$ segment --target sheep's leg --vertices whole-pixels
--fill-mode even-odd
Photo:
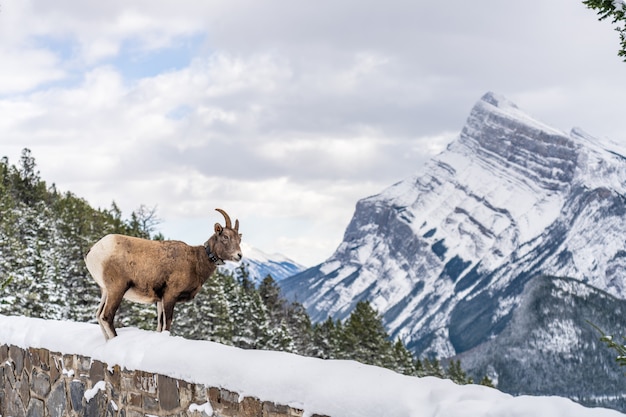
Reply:
[[[96,317],[97,320],[104,335],[106,341],[109,339],[103,320],[101,318],[102,311],[104,307],[107,298],[107,294],[105,290],[101,289],[102,294],[100,303],[97,310]]]
[[[156,304],[157,310],[157,332],[161,332],[163,329],[165,321],[165,317],[163,308],[163,304],[162,300],[158,300]]]
[[[164,328],[163,330],[167,331],[171,331],[171,326],[173,319],[174,306],[176,302],[174,299],[169,299],[164,297],[162,301],[162,307],[164,319],[165,319],[164,324]]]
[[[99,315],[100,322],[103,327],[107,340],[117,336],[114,326],[114,319],[116,312],[120,305],[125,291],[107,291],[107,296]]]

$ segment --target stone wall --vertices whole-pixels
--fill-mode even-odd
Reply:
[[[1,345],[0,350],[0,417],[74,417],[78,416],[95,417],[193,416],[242,417],[299,417],[304,413],[300,410],[250,397],[242,397],[237,393],[218,388],[194,384],[162,375],[141,371],[129,371],[78,355],[70,355],[51,352],[45,349],[24,349],[14,346]]]

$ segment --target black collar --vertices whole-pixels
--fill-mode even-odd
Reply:
[[[205,247],[205,251],[208,257],[211,262],[217,265],[224,265],[224,261],[216,255],[212,253],[210,248],[208,244]]]

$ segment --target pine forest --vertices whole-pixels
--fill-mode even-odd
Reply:
[[[91,207],[88,202],[70,192],[61,192],[41,179],[33,155],[25,148],[17,165],[12,165],[5,156],[0,161],[0,314],[95,323],[95,312],[100,300],[100,290],[87,271],[83,259],[92,244],[106,234],[117,233],[151,239],[164,239],[156,230],[155,210],[141,206],[126,219],[114,202],[106,209]],[[443,366],[436,358],[414,358],[400,340],[391,341],[383,326],[381,316],[365,301],[359,302],[350,316],[344,322],[328,319],[321,323],[312,323],[303,306],[282,297],[278,286],[271,276],[261,277],[250,276],[244,262],[234,273],[219,270],[206,282],[198,296],[190,302],[176,304],[172,333],[186,338],[210,340],[247,349],[263,349],[284,351],[327,359],[349,359],[388,368],[407,375],[447,377],[460,384],[472,383],[456,360]],[[124,301],[116,317],[118,327],[131,326],[152,330],[156,328],[156,307]],[[480,383],[491,386],[491,381],[486,377]]]

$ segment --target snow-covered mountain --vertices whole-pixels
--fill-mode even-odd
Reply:
[[[466,351],[498,335],[507,325],[519,304],[525,284],[541,274],[571,277],[620,298],[626,296],[626,221],[626,150],[607,140],[599,140],[576,128],[569,133],[561,132],[530,117],[505,98],[487,92],[474,106],[458,138],[414,175],[390,187],[379,194],[359,201],[342,243],[327,261],[283,281],[281,285],[286,295],[303,303],[315,321],[328,317],[345,318],[359,300],[368,299],[383,316],[387,328],[394,337],[400,336],[416,354],[433,353],[445,358]]]
[[[269,255],[260,250],[250,246],[243,242],[241,245],[243,256],[242,264],[246,264],[250,275],[251,279],[260,281],[269,274],[275,281],[279,281],[303,271],[307,268],[280,254],[273,254]],[[239,267],[239,263],[234,263],[228,262],[220,268],[233,272]]]

